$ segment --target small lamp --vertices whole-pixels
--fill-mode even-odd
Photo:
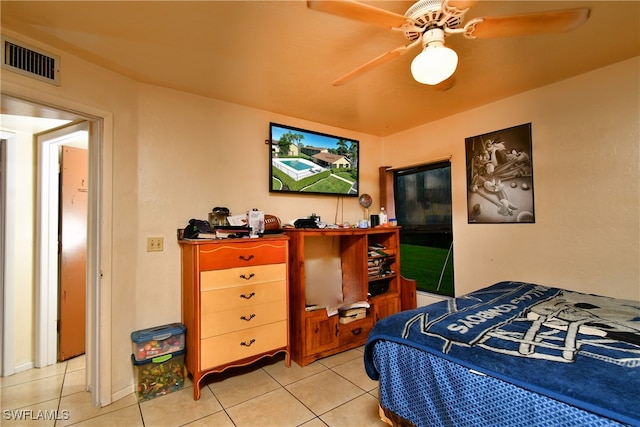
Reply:
[[[458,61],[458,57],[455,51],[444,46],[444,30],[437,28],[426,31],[423,36],[423,46],[424,50],[413,59],[411,66],[411,71],[415,80],[424,84],[435,85],[447,79],[455,72]]]

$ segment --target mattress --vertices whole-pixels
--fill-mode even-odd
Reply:
[[[380,405],[414,425],[449,426],[527,425],[532,426],[640,425],[640,303],[586,294],[522,282],[502,282],[461,297],[393,315],[378,322],[370,334],[365,349],[365,367],[371,379],[380,379]]]

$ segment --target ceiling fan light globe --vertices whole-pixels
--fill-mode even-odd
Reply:
[[[435,85],[447,79],[455,72],[458,61],[458,57],[455,51],[440,44],[435,46],[431,45],[415,57],[411,65],[411,71],[415,80],[422,84]]]

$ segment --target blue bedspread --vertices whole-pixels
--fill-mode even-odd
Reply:
[[[501,282],[494,285],[458,298],[395,314],[378,322],[369,336],[365,350],[365,367],[371,379],[378,379],[378,372],[371,356],[376,341],[386,340],[414,347],[515,385],[622,423],[640,426],[640,302],[615,299],[520,282]]]

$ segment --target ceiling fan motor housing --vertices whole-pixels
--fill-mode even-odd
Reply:
[[[445,13],[443,10],[449,11],[449,8],[443,8],[443,2],[440,0],[419,0],[406,11],[404,16],[415,22],[413,26],[406,26],[403,30],[406,38],[412,41],[416,40],[422,36],[424,32],[434,28],[441,28],[446,27],[451,29],[460,27],[466,11],[459,13]]]

